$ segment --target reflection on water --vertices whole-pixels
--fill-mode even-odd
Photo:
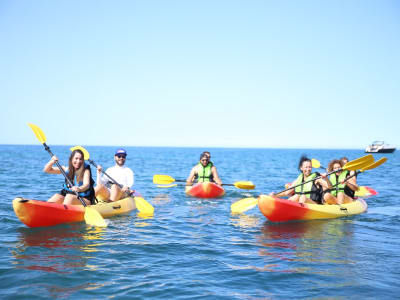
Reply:
[[[258,227],[260,223],[260,217],[256,216],[249,215],[243,214],[239,214],[241,215],[231,215],[230,221],[232,222],[230,223],[236,227],[247,228],[251,228]]]
[[[260,247],[258,254],[274,261],[274,265],[275,271],[286,272],[316,273],[320,274],[325,272],[319,268],[322,264],[328,264],[345,265],[352,262],[342,250],[344,246],[343,243],[346,243],[345,249],[351,249],[352,233],[352,220],[347,220],[340,219],[336,220],[321,220],[300,222],[278,223],[277,224],[266,222],[261,229],[262,234],[255,237]],[[312,269],[313,263],[318,263],[318,269]],[[299,267],[299,263],[306,263],[308,267]],[[266,270],[271,269],[271,264],[268,264]],[[297,267],[292,269],[292,265]]]
[[[171,199],[169,195],[167,194],[159,194],[154,197],[153,196],[152,203],[155,205],[160,206],[168,204],[171,202]]]
[[[11,252],[15,259],[14,263],[19,268],[34,270],[40,270],[48,272],[63,273],[70,273],[87,267],[88,253],[97,251],[97,247],[101,245],[102,236],[104,228],[93,227],[88,229],[85,224],[76,223],[68,225],[42,228],[19,228],[19,242],[15,248]],[[96,267],[90,266],[90,270]]]

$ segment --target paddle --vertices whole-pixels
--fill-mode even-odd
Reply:
[[[75,191],[75,194],[81,202],[85,209],[84,218],[86,223],[90,225],[101,227],[108,227],[105,221],[101,215],[98,211],[91,207],[86,205],[85,201]],[[46,143],[46,138],[44,133],[38,126],[31,123],[27,123],[33,131],[38,140],[42,143],[45,149],[50,155],[52,157],[54,155]],[[70,186],[74,186],[70,180],[61,165],[56,160],[56,164],[60,171],[63,175]]]
[[[141,197],[136,197],[131,193],[126,192],[127,196],[133,197],[135,200],[136,206],[142,215],[151,216],[154,214],[154,207],[149,203]],[[97,168],[97,164],[92,160],[91,161],[89,153],[84,147],[80,146],[76,146],[69,149],[72,151],[76,149],[80,149],[84,154],[84,159],[86,160],[96,168]],[[106,176],[115,184],[122,189],[123,185],[120,184],[110,176],[103,170],[100,171]]]
[[[344,182],[347,181],[353,177],[356,176],[361,173],[365,172],[366,170],[370,170],[375,168],[381,165],[387,161],[387,159],[385,156],[377,161],[362,168],[358,171],[357,171],[352,175],[346,178],[345,178]],[[341,184],[340,182],[339,182],[334,185],[331,187],[335,187]],[[335,172],[337,172],[336,170]],[[332,171],[331,173],[333,173]]]
[[[258,202],[258,198],[249,197],[251,198],[245,198],[240,200],[236,202],[231,205],[231,213],[242,213],[256,206]],[[366,155],[366,156],[359,158],[349,162],[342,167],[342,169],[351,170],[355,170],[363,168],[367,171],[366,167],[374,164],[372,155]],[[279,194],[294,188],[301,185],[317,179],[323,176],[319,176],[312,180],[304,182],[295,186],[286,189],[275,194]],[[334,173],[332,172],[326,175]]]
[[[168,186],[157,186],[160,187],[173,187],[177,185],[171,185],[171,183],[176,182],[182,182],[186,183],[186,180],[176,179],[168,175],[158,175],[158,174],[153,176],[153,183],[158,184],[163,184]],[[239,181],[232,184],[221,184],[224,186],[234,186],[239,189],[243,189],[250,190],[255,188],[255,185],[250,181]]]
[[[313,168],[317,168],[326,169],[325,167],[321,166],[320,162],[317,160],[313,158],[312,160],[311,158],[312,166]]]

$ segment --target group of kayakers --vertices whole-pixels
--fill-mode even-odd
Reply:
[[[115,165],[107,169],[106,173],[114,178],[116,182],[112,182],[106,177],[101,175],[103,166],[97,165],[97,185],[95,186],[90,167],[84,160],[84,153],[79,149],[73,150],[70,155],[68,167],[62,167],[70,180],[75,185],[69,186],[67,180],[60,192],[53,195],[48,201],[57,203],[70,204],[81,204],[76,194],[83,198],[88,205],[96,203],[97,199],[112,201],[117,201],[133,193],[134,175],[133,171],[125,165],[127,154],[126,150],[120,148],[114,154]],[[288,189],[273,196],[288,196],[289,200],[301,203],[326,204],[345,204],[353,201],[355,193],[358,189],[355,172],[341,169],[348,162],[348,158],[335,159],[330,162],[326,171],[330,174],[324,173],[312,172],[312,160],[302,155],[299,162],[300,174],[290,185]],[[201,153],[199,162],[193,167],[186,181],[186,185],[192,185],[196,182],[214,182],[219,185],[223,185],[215,166],[211,161],[211,155],[209,151]],[[53,165],[58,161],[57,156],[53,156],[44,168],[44,172],[52,174],[61,174],[60,170]]]
[[[289,200],[300,203],[323,204],[343,204],[352,202],[354,199],[355,193],[358,189],[356,178],[356,173],[353,171],[343,170],[342,168],[349,160],[345,157],[339,159],[335,159],[330,162],[327,169],[327,173],[312,172],[312,160],[302,155],[299,162],[299,169],[301,173],[299,175],[289,186],[285,191],[278,194],[271,193],[270,195],[279,196],[287,196]]]
[[[77,196],[77,194],[85,201],[87,205],[95,204],[98,198],[113,201],[119,200],[135,192],[131,189],[134,183],[134,174],[132,170],[125,165],[127,154],[126,150],[119,148],[114,154],[115,165],[107,169],[105,173],[112,177],[119,185],[112,182],[105,176],[101,175],[102,169],[101,165],[97,165],[97,183],[96,187],[92,175],[90,165],[86,164],[84,160],[84,154],[82,150],[78,149],[73,150],[70,155],[68,167],[61,166],[69,179],[74,185],[70,187],[66,178],[63,188],[60,192],[53,195],[48,201],[63,204],[67,204],[77,205],[81,204]],[[57,156],[52,156],[50,160],[44,167],[44,172],[51,174],[61,174],[61,170],[54,165],[58,160]]]

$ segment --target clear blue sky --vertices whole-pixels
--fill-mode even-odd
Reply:
[[[2,0],[0,4],[0,144],[38,144],[26,122],[34,123],[44,130],[49,145],[201,146],[209,147],[363,148],[377,138],[400,147],[400,1],[371,0],[313,1],[217,1],[150,1],[36,1]]]

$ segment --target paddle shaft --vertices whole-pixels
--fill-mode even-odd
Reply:
[[[299,186],[303,185],[316,180],[321,178],[324,176],[320,175],[322,176],[317,176],[316,178],[306,181],[291,187],[277,193],[274,193],[274,195],[275,195],[285,192],[289,190],[294,189]],[[330,174],[340,171],[345,170],[347,170],[342,168],[334,171],[332,171],[326,174],[326,176],[330,175]]]
[[[109,178],[113,183],[114,184],[115,184],[120,188],[122,189],[123,187],[124,186],[120,184],[110,176],[102,169],[101,172]],[[93,161],[94,160],[88,159],[89,163],[93,165],[93,166],[97,168],[97,164]],[[129,196],[132,196],[132,194],[127,192],[125,193]]]
[[[62,173],[66,180],[68,184],[69,184],[72,188],[73,184],[62,167],[57,160],[56,162],[55,162],[61,173]],[[46,151],[50,154],[51,157],[55,156],[54,155],[50,149],[50,147],[45,143],[43,143],[43,147],[44,146]],[[82,198],[77,192],[74,192],[74,193],[81,202],[84,207],[86,207],[87,206],[85,202]]]

